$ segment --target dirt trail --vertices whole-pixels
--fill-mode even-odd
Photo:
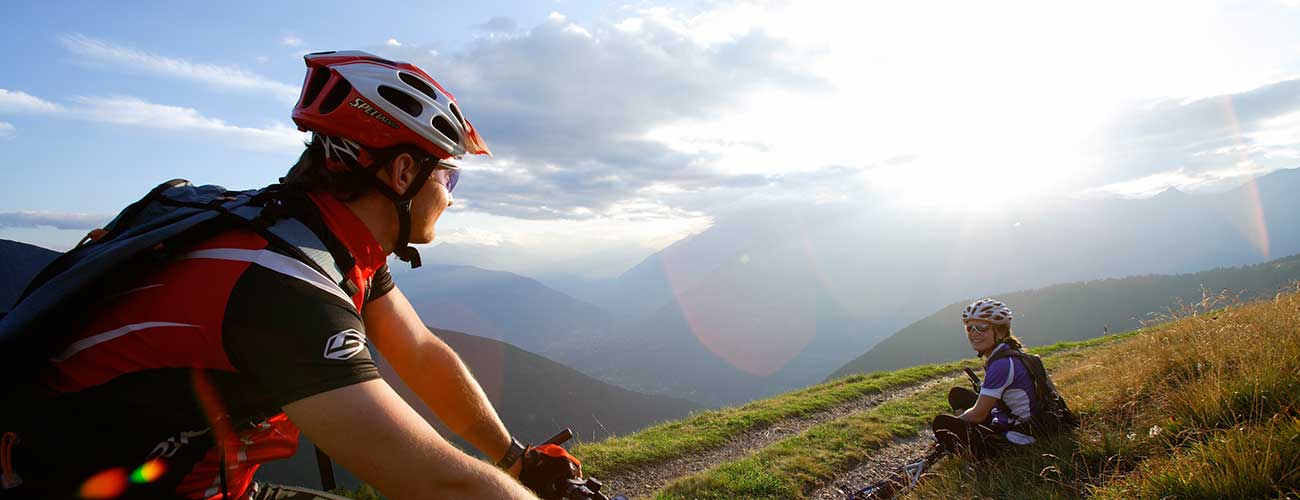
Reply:
[[[603,491],[614,492],[636,499],[647,498],[676,479],[742,458],[773,443],[798,434],[814,426],[850,414],[864,411],[891,400],[907,397],[941,384],[952,384],[957,380],[957,376],[947,376],[867,395],[807,416],[785,420],[764,428],[755,429],[735,437],[726,445],[689,456],[680,457],[657,463],[611,473],[600,477],[605,486]],[[877,469],[882,470],[881,476],[904,462],[910,450],[905,448],[895,449],[911,441],[901,440],[879,452],[857,469],[844,475],[840,480],[856,481],[854,473],[868,478]],[[843,493],[836,496],[814,497],[809,498],[844,498]],[[834,492],[835,483],[822,489]],[[881,458],[872,470],[871,464],[875,463],[877,454]]]
[[[855,468],[838,476],[831,482],[806,495],[809,500],[843,500],[850,493],[866,486],[871,483],[885,478],[894,471],[924,455],[933,442],[932,434],[928,431],[911,438],[895,440],[892,444],[875,452]]]

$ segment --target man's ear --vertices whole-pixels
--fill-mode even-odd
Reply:
[[[399,194],[403,194],[412,184],[417,174],[418,169],[414,158],[408,153],[402,153],[397,156],[388,164],[384,170],[386,175],[384,180]]]

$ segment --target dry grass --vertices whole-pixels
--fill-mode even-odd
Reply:
[[[1083,415],[1083,426],[1071,436],[1063,436],[979,470],[959,464],[947,464],[914,495],[921,498],[987,497],[1004,498],[1165,498],[1286,497],[1300,491],[1300,340],[1300,295],[1289,293],[1256,303],[1237,305],[1221,294],[1171,312],[1166,323],[1125,341],[1095,349],[1054,369],[1052,377],[1075,409]]]

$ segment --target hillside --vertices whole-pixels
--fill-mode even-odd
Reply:
[[[592,342],[599,342],[613,330],[610,317],[601,309],[548,287],[533,279],[506,272],[485,270],[476,267],[428,264],[417,270],[408,270],[395,267],[394,278],[400,288],[426,323],[440,329],[469,332],[475,335],[505,342],[573,366],[586,362]]]
[[[1165,311],[1179,303],[1197,303],[1205,290],[1215,293],[1221,290],[1245,293],[1246,298],[1271,294],[1300,279],[1300,254],[1257,265],[1213,270],[1174,276],[1143,276],[1056,285],[1036,290],[992,295],[1009,304],[1016,316],[1013,324],[1016,335],[1029,346],[1087,339],[1102,335],[1105,330],[1116,333],[1134,329],[1150,318],[1150,313]],[[920,364],[950,361],[970,356],[970,348],[965,344],[960,327],[960,313],[970,301],[960,301],[910,325],[877,344],[864,354],[835,371],[828,379],[859,373],[892,370]]]
[[[8,311],[33,277],[60,253],[41,247],[18,242],[0,239],[0,312]]]
[[[1217,295],[1190,305],[1170,321],[1125,334],[1037,349],[1060,389],[1084,422],[1079,430],[1044,439],[1041,444],[1013,451],[976,469],[959,458],[942,459],[911,498],[1294,498],[1300,495],[1300,373],[1294,369],[1300,365],[1300,295],[1293,290],[1256,303],[1241,305]],[[640,498],[673,499],[836,499],[922,454],[930,437],[922,431],[933,415],[946,410],[947,387],[966,384],[955,375],[961,367],[975,365],[969,360],[868,375],[855,375],[736,408],[706,412],[607,441],[582,445],[573,450],[590,473],[606,481],[607,490]]]

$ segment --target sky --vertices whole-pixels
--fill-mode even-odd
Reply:
[[[495,156],[467,158],[453,208],[439,221],[438,243],[524,248],[539,261],[579,263],[600,257],[591,274],[615,274],[641,258],[738,210],[778,210],[791,204],[862,200],[890,206],[901,214],[935,210],[997,210],[1002,203],[1153,195],[1171,188],[1193,193],[1228,189],[1277,169],[1300,167],[1300,2],[1294,0],[1220,1],[1094,1],[1062,6],[1046,2],[853,2],[813,1],[627,2],[498,0],[477,2],[353,2],[131,2],[32,2],[10,6],[0,24],[0,118],[0,237],[63,250],[155,185],[172,177],[244,190],[272,183],[293,164],[305,138],[288,117],[304,75],[303,53],[354,48],[418,64],[452,92]]]

